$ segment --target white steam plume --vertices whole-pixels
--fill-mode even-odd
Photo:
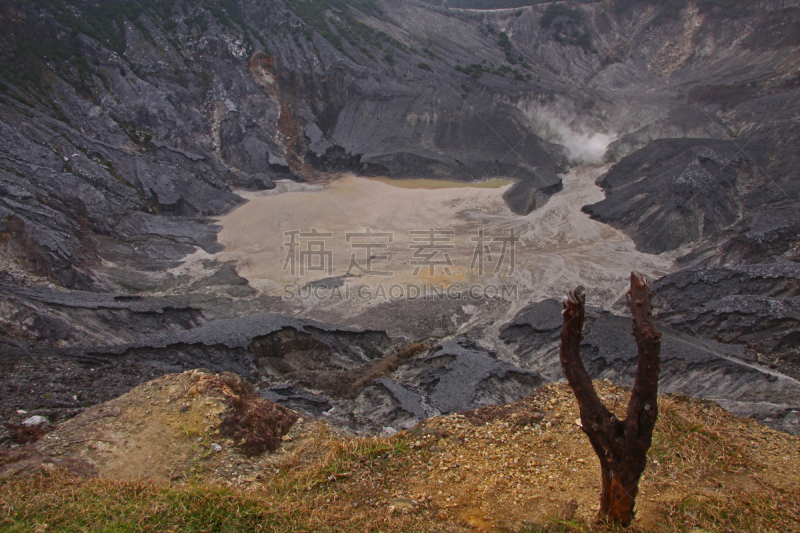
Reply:
[[[563,145],[567,156],[572,164],[593,163],[601,163],[608,146],[616,138],[615,134],[602,133],[589,131],[581,124],[577,118],[573,118],[569,122],[562,117],[571,115],[568,111],[557,112],[549,109],[537,108],[531,112],[544,137]]]

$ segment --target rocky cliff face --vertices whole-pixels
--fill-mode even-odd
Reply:
[[[656,142],[601,180],[609,199],[589,209],[593,216],[630,230],[643,248],[657,252],[713,236],[749,219],[796,196],[793,173],[798,59],[795,3],[757,3],[729,14],[709,1],[674,12],[660,12],[655,4],[589,4],[568,8],[548,4],[515,10],[477,11],[438,8],[406,2],[213,4],[114,4],[103,10],[66,3],[11,4],[3,6],[3,222],[2,233],[7,251],[27,270],[77,288],[114,284],[95,267],[110,260],[132,266],[170,256],[124,245],[132,236],[210,246],[209,237],[185,219],[224,213],[239,202],[230,187],[269,188],[273,177],[319,178],[319,171],[347,169],[365,174],[469,180],[502,175],[518,182],[506,197],[513,210],[526,214],[561,188],[557,174],[569,162],[593,157],[594,133],[617,137],[606,157],[619,158],[660,138],[712,137],[721,141]],[[636,187],[650,188],[670,198],[643,198]],[[794,219],[772,215],[771,223],[788,229]],[[748,255],[739,245],[729,256]],[[654,188],[653,179],[670,181]]]
[[[648,103],[635,100],[636,113],[652,113],[639,128],[622,132],[605,156],[612,161],[628,155],[597,183],[605,189],[606,200],[584,208],[586,212],[631,234],[640,248],[656,253],[702,242],[685,260],[710,264],[758,263],[776,256],[794,257],[797,220],[792,209],[798,186],[796,151],[789,148],[797,138],[797,80],[800,58],[796,52],[798,7],[794,3],[763,5],[751,3],[727,17],[723,9],[701,9],[710,3],[698,2],[668,18],[638,28],[630,37],[640,61],[646,62],[650,73],[658,76],[651,88],[635,82],[637,95],[660,95]]]
[[[521,111],[495,99],[493,93],[522,95],[530,83],[497,76],[487,88],[452,68],[488,57],[500,62],[501,50],[479,31],[479,25],[406,5],[374,6],[377,19],[353,8],[331,4],[312,11],[292,4],[230,5],[227,17],[218,7],[179,5],[161,12],[156,4],[132,14],[115,5],[100,14],[74,6],[10,4],[4,5],[3,153],[4,212],[2,233],[10,254],[29,270],[72,287],[104,286],[92,269],[111,252],[99,242],[104,236],[114,241],[113,261],[136,265],[161,253],[140,253],[120,242],[146,234],[157,240],[183,238],[186,244],[207,244],[186,218],[221,214],[240,202],[230,187],[270,188],[270,177],[316,178],[316,170],[347,170],[398,177],[429,176],[461,180],[507,175],[520,182],[508,199],[515,210],[527,212],[560,188],[555,172],[564,168],[559,148],[540,140]],[[29,40],[38,42],[36,50],[25,49]],[[147,215],[169,216],[169,223]]]
[[[674,342],[693,346],[689,362],[675,355],[673,388],[729,401],[781,403],[756,386],[749,395],[741,388],[753,371],[768,382],[773,371],[795,372],[797,310],[793,282],[798,242],[797,97],[800,86],[800,3],[758,1],[735,7],[723,1],[547,4],[481,12],[390,0],[147,2],[112,2],[99,6],[43,0],[32,3],[10,1],[0,7],[0,270],[0,348],[12,367],[32,355],[55,369],[62,355],[92,365],[111,362],[125,374],[89,401],[72,400],[59,380],[49,383],[57,400],[39,408],[76,410],[154,375],[198,365],[239,372],[255,381],[266,375],[264,394],[315,413],[332,411],[347,425],[357,416],[371,424],[406,423],[434,413],[517,399],[554,374],[546,364],[533,365],[518,358],[552,348],[551,318],[558,306],[528,309],[540,327],[505,330],[506,341],[520,343],[513,350],[481,331],[444,344],[413,358],[413,364],[372,375],[373,365],[392,355],[394,340],[381,333],[263,318],[285,310],[277,299],[258,295],[232,267],[212,257],[220,248],[212,219],[244,201],[233,191],[273,189],[276,178],[323,183],[333,172],[470,181],[500,176],[516,182],[504,197],[513,212],[527,214],[562,189],[559,174],[575,163],[616,162],[599,180],[607,199],[584,208],[591,216],[626,231],[642,251],[675,253],[681,266],[701,268],[677,273],[654,286],[664,305],[660,318],[675,328]],[[685,389],[680,368],[706,366],[719,359],[727,389]],[[446,383],[464,367],[473,372],[455,407],[442,400]],[[36,405],[25,392],[31,383],[21,370],[6,398],[18,408]],[[373,379],[350,395],[331,384],[356,369]],[[627,375],[625,359],[596,365],[598,375]],[[293,345],[294,360],[268,355],[267,341]],[[65,371],[65,381],[90,389],[78,370]],[[614,319],[598,318],[594,332],[620,329]],[[199,249],[208,257],[187,266],[183,258]],[[451,332],[468,320],[460,309]],[[231,345],[233,332],[255,328]],[[727,360],[730,349],[747,364]],[[782,364],[768,371],[751,365]],[[722,349],[708,340],[736,345]],[[307,358],[320,368],[302,366]]]

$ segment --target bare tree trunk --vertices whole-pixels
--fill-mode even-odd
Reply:
[[[632,272],[628,301],[633,319],[633,334],[637,342],[639,358],[636,377],[625,420],[620,420],[606,408],[597,395],[591,379],[582,362],[579,351],[584,319],[585,295],[583,287],[575,288],[564,301],[560,356],[562,368],[579,404],[582,425],[600,461],[602,470],[602,484],[600,517],[628,526],[633,519],[639,479],[646,466],[646,454],[652,442],[652,434],[657,416],[657,400],[661,337],[653,321],[649,286],[640,274]]]

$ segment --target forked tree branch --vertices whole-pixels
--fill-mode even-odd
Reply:
[[[585,293],[583,287],[578,287],[562,300],[564,321],[561,336],[560,360],[563,370],[579,404],[582,425],[601,463],[603,479],[600,513],[602,517],[627,525],[632,520],[639,479],[646,465],[646,453],[650,446],[657,415],[657,400],[661,337],[653,321],[649,286],[640,274],[632,272],[628,299],[633,321],[633,332],[638,348],[638,362],[636,378],[625,421],[620,421],[607,409],[598,396],[580,357],[580,347],[585,311]]]
[[[658,382],[660,370],[660,357],[661,335],[656,327],[652,316],[651,293],[648,284],[640,274],[633,272],[631,276],[631,287],[627,295],[628,303],[632,315],[633,329],[632,334],[635,338],[638,349],[638,360],[637,371],[626,420],[629,425],[629,438],[646,438],[648,448],[657,417]]]

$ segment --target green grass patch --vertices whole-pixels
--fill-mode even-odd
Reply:
[[[0,479],[0,531],[9,532],[146,532],[275,532],[322,531],[336,532],[389,531],[431,531],[433,526],[429,520],[382,513],[354,513],[349,501],[354,488],[350,484],[354,474],[404,471],[410,449],[404,436],[384,439],[366,437],[340,440],[323,431],[315,445],[294,460],[266,470],[263,484],[244,489],[202,480],[203,465],[198,465],[198,474],[191,483],[170,484],[141,481],[119,481],[79,478],[59,470],[21,479]],[[360,497],[376,497],[383,494],[382,487]]]
[[[251,495],[222,486],[207,484],[203,485],[163,486],[142,482],[119,482],[103,480],[80,480],[59,473],[38,476],[23,483],[0,482],[0,528],[7,532],[40,531],[81,532],[86,531],[121,533],[171,531],[194,532],[220,532],[265,531],[282,526],[288,530],[285,517],[279,517],[269,503]]]

